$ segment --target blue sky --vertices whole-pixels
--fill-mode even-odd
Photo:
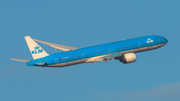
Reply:
[[[1,64],[0,69],[0,101],[61,101],[121,101],[180,101],[180,71],[179,64],[180,50],[179,46],[180,28],[180,1],[178,0],[96,0],[29,0],[0,0],[0,44],[1,48],[0,57]],[[30,67],[23,63],[9,60],[13,58],[32,59],[28,48],[23,37],[28,35],[33,38],[50,42],[66,45],[80,47],[84,47],[126,39],[149,35],[158,35],[166,37],[169,41],[167,45],[159,49],[137,54],[137,61],[134,63],[125,65],[117,61],[113,60],[113,61],[75,65],[63,68],[52,68]],[[45,45],[40,44],[48,53],[53,54],[51,53],[61,52]]]

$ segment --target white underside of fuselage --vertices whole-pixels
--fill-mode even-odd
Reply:
[[[161,47],[165,45],[167,43],[163,43],[163,44],[156,45],[142,48],[135,49],[126,51],[119,52],[123,54],[128,53],[136,53],[150,50],[156,49]],[[86,61],[90,58],[85,58],[87,59],[83,59],[69,62],[56,64],[45,66],[46,67],[63,67],[73,65],[82,63],[86,63]],[[98,56],[99,57],[103,57],[108,55],[107,53],[106,55]]]

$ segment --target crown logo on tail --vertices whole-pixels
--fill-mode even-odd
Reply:
[[[41,47],[37,46],[33,48],[36,50],[40,48]]]

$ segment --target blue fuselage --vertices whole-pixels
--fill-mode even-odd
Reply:
[[[27,65],[32,66],[37,66],[38,62],[40,64],[46,63],[42,66],[52,66],[55,64],[59,64],[66,63],[74,61],[76,61],[84,59],[88,59],[94,57],[100,56],[108,54],[119,53],[123,53],[133,50],[131,51],[135,53],[143,51],[148,51],[144,48],[151,47],[152,47],[147,50],[153,50],[151,49],[160,48],[158,47],[153,48],[153,47],[154,46],[162,45],[160,47],[164,45],[168,42],[168,40],[161,36],[144,36],[146,37],[141,37],[132,39],[124,40],[110,43],[99,45],[83,48],[70,51],[68,51],[60,53],[52,54],[48,56],[34,60],[27,62]],[[78,63],[83,63],[81,62],[80,62]],[[137,51],[132,51],[135,50]],[[143,50],[144,49],[146,50]]]

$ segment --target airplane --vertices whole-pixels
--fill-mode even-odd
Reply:
[[[91,63],[103,61],[104,62],[111,60],[118,60],[123,63],[126,64],[135,62],[137,58],[135,53],[137,53],[151,50],[159,48],[167,44],[168,40],[165,38],[161,36],[154,35],[151,35],[147,36],[136,38],[118,41],[94,46],[82,48],[78,47],[67,46],[43,41],[35,39],[33,39],[29,36],[25,36],[25,39],[28,46],[31,54],[33,58],[33,60],[22,59],[18,59],[12,58],[11,60],[26,62],[26,65],[29,66],[51,67],[62,67],[69,66],[77,64],[86,63]],[[49,54],[36,43],[35,41],[48,45],[55,48],[56,50],[59,49],[64,51],[60,53],[50,54]]]

